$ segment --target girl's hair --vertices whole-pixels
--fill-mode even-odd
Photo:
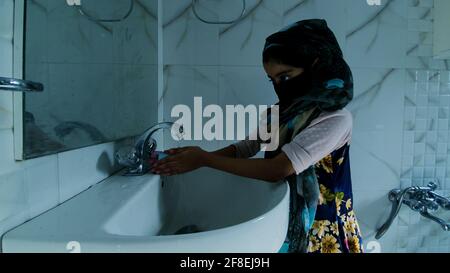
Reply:
[[[284,45],[276,44],[272,44],[264,49],[263,54],[263,63],[267,63],[271,62],[288,65],[296,67],[303,68],[311,66],[316,57],[315,52],[311,52],[307,47],[296,47],[296,48]]]

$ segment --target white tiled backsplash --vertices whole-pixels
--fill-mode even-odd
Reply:
[[[113,153],[117,147],[117,143],[109,143],[21,162],[14,161],[13,140],[13,118],[12,113],[13,101],[11,92],[0,91],[0,237],[8,230],[70,198],[114,173],[119,168],[114,163]],[[0,0],[0,61],[0,75],[6,77],[12,77],[13,16],[14,0]]]

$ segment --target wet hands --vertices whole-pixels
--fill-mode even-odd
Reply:
[[[170,156],[156,162],[153,166],[151,171],[156,174],[164,176],[171,176],[175,175],[189,172],[205,166],[207,157],[209,153],[203,150],[199,147],[186,147],[182,148],[171,149],[164,152]]]

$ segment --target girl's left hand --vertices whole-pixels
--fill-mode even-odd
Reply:
[[[181,174],[192,171],[205,166],[206,157],[208,156],[208,152],[204,151],[199,147],[187,147],[181,148],[172,149],[165,151],[169,156],[155,163],[152,168],[151,172],[164,176],[171,176]]]

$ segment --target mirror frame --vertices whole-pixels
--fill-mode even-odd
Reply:
[[[24,51],[23,53],[24,45],[25,11],[25,0],[14,0],[14,11],[13,34],[13,78],[23,79],[24,57]],[[21,161],[24,160],[23,151],[24,142],[23,127],[23,110],[24,106],[23,93],[19,92],[14,92],[13,97],[13,119],[14,151],[15,160]]]

